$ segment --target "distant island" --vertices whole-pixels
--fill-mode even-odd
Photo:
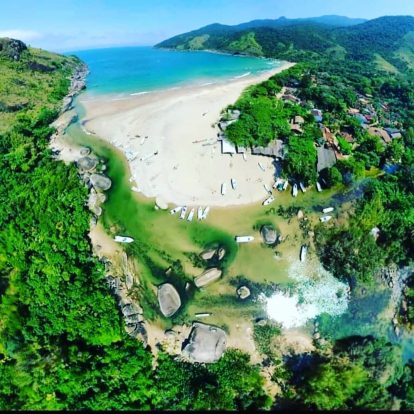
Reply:
[[[208,50],[280,60],[261,73],[244,73],[234,78],[128,94],[88,95],[87,65],[75,56],[64,56],[32,48],[17,39],[0,38],[0,164],[2,208],[0,214],[0,408],[12,410],[342,410],[414,409],[414,251],[413,236],[414,214],[414,16],[385,17],[369,20],[324,15],[318,18],[258,20],[234,26],[215,24],[165,40],[155,47],[183,51]]]

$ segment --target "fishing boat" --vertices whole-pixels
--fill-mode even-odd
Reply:
[[[283,185],[283,191],[284,191],[288,188],[289,182],[288,184],[288,180],[285,180],[284,184]]]
[[[243,157],[244,161],[247,161],[247,158],[246,153],[243,153]]]
[[[122,243],[131,243],[135,240],[133,238],[124,236],[115,236],[114,240],[117,242]]]
[[[321,223],[322,222],[327,222],[332,219],[332,216],[327,215],[320,218]]]
[[[236,179],[232,178],[231,181],[231,185],[234,191],[235,189],[236,191],[237,186],[237,182]]]
[[[199,208],[198,206],[197,215],[198,220],[202,220],[203,216],[203,210],[201,206]]]
[[[194,207],[193,210],[192,208],[187,218],[187,221],[191,222],[193,219],[195,211]]]
[[[236,236],[235,239],[237,243],[246,243],[250,242],[254,240],[254,237],[252,236]]]
[[[334,207],[327,207],[329,208],[325,208],[321,211],[325,214],[326,214],[334,211]]]
[[[266,206],[272,203],[275,199],[275,198],[273,195],[271,196],[265,200],[262,204],[265,206]]]
[[[185,217],[187,210],[187,206],[184,206],[181,211],[180,217],[178,218],[182,219],[185,219]]]
[[[293,197],[297,197],[298,193],[298,189],[297,184],[294,184],[293,187],[292,191],[292,195]]]
[[[176,214],[176,213],[181,211],[183,207],[181,206],[179,206],[175,208],[170,210],[170,214],[172,215]]]
[[[224,182],[221,186],[221,195],[225,195],[226,193],[226,185]]]
[[[306,189],[303,183],[301,182],[300,181],[299,185],[301,189],[301,190],[304,194],[306,191]]]
[[[204,220],[206,219],[208,214],[210,210],[210,207],[206,207],[202,215],[202,219]]]
[[[301,248],[300,254],[300,258],[301,262],[303,262],[307,259],[306,258],[308,247],[306,245],[302,245]]]
[[[265,171],[265,169],[261,162],[258,162],[258,165],[262,171]]]
[[[272,191],[267,184],[264,184],[264,187],[267,193],[271,194],[272,192]]]
[[[320,183],[318,182],[316,182],[317,191],[320,192],[322,192],[322,188]]]
[[[138,192],[136,193],[140,192],[139,188],[134,186],[131,188],[133,190],[131,191]]]

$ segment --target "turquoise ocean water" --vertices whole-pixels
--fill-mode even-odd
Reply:
[[[199,84],[223,81],[228,79],[256,74],[280,66],[280,62],[274,60],[250,57],[236,56],[205,52],[181,52],[158,49],[150,47],[125,47],[117,48],[100,49],[72,52],[88,64],[90,71],[88,79],[88,94],[96,95],[105,94],[138,94],[160,89],[178,87],[190,84]]]

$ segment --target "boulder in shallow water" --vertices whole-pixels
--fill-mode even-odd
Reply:
[[[215,281],[221,277],[222,273],[222,271],[216,268],[211,268],[213,269],[208,269],[195,279],[195,286],[199,288],[207,285]]]
[[[278,236],[276,230],[273,226],[269,225],[266,225],[261,228],[261,234],[265,243],[266,244],[271,245],[276,243]]]
[[[77,161],[77,165],[80,170],[85,171],[90,171],[95,169],[98,163],[96,159],[86,156],[81,158]]]
[[[166,317],[170,317],[174,315],[181,306],[181,300],[179,294],[173,285],[169,283],[166,283],[158,287],[158,292],[157,294],[161,312]]]
[[[226,333],[220,328],[213,326],[200,323],[194,323],[190,334],[186,342],[186,344],[182,352],[183,356],[189,358],[192,362],[207,363],[211,363],[217,361],[223,354],[226,348]]]
[[[251,293],[249,288],[246,286],[241,286],[241,287],[237,289],[237,293],[239,297],[239,298],[243,300],[249,297]]]
[[[200,255],[201,258],[205,260],[209,260],[213,258],[216,252],[216,250],[214,249],[210,249],[203,251]]]
[[[112,183],[110,179],[107,177],[103,175],[99,174],[92,174],[90,177],[90,181],[95,188],[101,190],[105,191],[109,189],[110,188]]]

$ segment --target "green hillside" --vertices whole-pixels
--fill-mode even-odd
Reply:
[[[381,68],[406,72],[414,67],[413,39],[414,35],[414,17],[408,16],[392,16],[379,18],[361,23],[339,27],[316,20],[291,21],[287,20],[282,23],[276,24],[271,21],[261,21],[261,25],[248,23],[236,26],[210,25],[195,31],[183,34],[161,42],[157,47],[174,48],[186,50],[212,49],[233,53],[250,54],[299,61],[309,61],[316,57],[329,56],[336,58],[379,62]],[[202,42],[193,42],[194,38],[203,38]],[[253,50],[248,46],[254,45]]]

